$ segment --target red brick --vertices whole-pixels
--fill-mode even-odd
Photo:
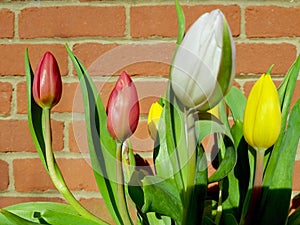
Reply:
[[[175,8],[173,5],[163,5],[161,6],[135,6],[131,7],[130,12],[130,24],[131,36],[137,38],[150,37],[154,36],[169,37],[173,37],[177,36],[177,20]],[[240,32],[240,7],[236,5],[199,5],[195,6],[183,6],[184,11],[186,20],[186,28],[188,29],[193,22],[200,16],[205,13],[213,10],[218,8],[222,10],[226,17],[231,28],[232,32],[234,36],[239,36]]]
[[[0,120],[0,152],[21,152],[23,151],[34,152],[36,151],[31,137],[27,120]],[[63,136],[64,122],[52,121],[53,137],[53,149],[56,151],[62,150],[64,145]]]
[[[0,75],[25,75],[24,58],[25,53],[25,49],[28,48],[31,65],[34,72],[37,65],[43,55],[45,51],[51,51],[57,59],[60,70],[62,75],[66,75],[68,72],[68,57],[64,45],[56,44],[2,44],[0,47],[0,59],[1,57],[0,66]]]
[[[84,121],[74,121],[70,124],[69,129],[69,150],[72,152],[76,152],[87,153],[89,152],[88,147],[88,145],[86,133],[86,126]]]
[[[293,62],[296,58],[297,52],[296,46],[287,43],[273,44],[256,43],[250,44],[242,43],[244,44],[237,44],[236,49],[236,74],[261,74],[266,73],[269,67],[274,63],[274,67],[271,74],[286,74],[286,73]]]
[[[0,178],[1,176],[0,183],[0,191],[6,190],[8,188],[9,182],[9,166],[7,162],[2,160],[0,160]]]
[[[293,185],[293,191],[300,191],[300,181],[299,177],[300,169],[300,161],[296,161],[294,167]]]
[[[88,153],[88,144],[86,135],[86,131],[85,122],[83,121],[73,121],[69,128],[69,147],[70,151],[75,152]],[[150,136],[149,137],[147,122],[145,121],[140,120],[137,129],[130,139],[133,148],[135,152],[139,152],[152,151],[154,143]]]
[[[294,92],[291,103],[291,108],[293,107],[296,102],[300,97],[300,81],[299,79],[296,83],[296,84]],[[244,84],[244,92],[246,96],[248,96],[255,82],[256,81],[249,81]],[[277,88],[281,84],[281,80],[280,82],[278,81],[274,81],[274,82]]]
[[[247,37],[251,38],[262,37],[289,37],[300,36],[300,7],[289,8],[276,6],[250,6],[245,9],[246,29],[246,33]]]
[[[108,45],[93,43],[88,43],[84,44],[79,44],[74,46],[74,53],[81,59],[91,75],[119,75],[124,69],[131,75],[138,76],[168,76],[169,72],[169,67],[176,47],[174,43],[146,44]]]
[[[20,38],[28,38],[61,37],[63,38],[89,36],[88,37],[96,36],[95,37],[101,36],[106,37],[120,37],[124,36],[126,23],[125,8],[117,6],[113,7],[101,7],[79,6],[63,6],[59,7],[38,7],[26,8],[21,11],[19,17],[19,34]]]
[[[102,219],[110,224],[115,224],[115,223],[110,214],[106,206],[104,201],[100,198],[96,198],[84,199],[83,198],[78,201],[91,212],[95,215],[100,217]]]
[[[16,190],[20,192],[44,191],[56,189],[55,188],[49,176],[46,171],[42,165],[41,161],[37,157],[32,159],[15,159],[13,162],[15,185]],[[72,190],[75,191],[83,190],[88,191],[98,191],[98,189],[94,177],[92,169],[88,162],[84,159],[63,159],[61,158],[57,160],[58,165],[61,170],[68,187]]]
[[[91,164],[90,163],[87,159],[58,159],[58,164],[61,169],[62,172],[67,184],[70,189],[78,191],[80,190],[91,191],[99,191],[95,180],[94,175]]]
[[[89,43],[83,43],[81,44],[75,44],[73,47],[73,52],[83,63],[90,73],[92,75],[96,75],[93,70],[90,69],[94,67],[98,60],[101,60],[102,57],[105,57],[105,54],[108,53],[119,45],[115,44],[109,44]],[[98,75],[108,75],[101,73],[97,72]],[[102,65],[99,65],[99,69],[101,69]]]
[[[8,9],[1,9],[0,12],[0,38],[13,38],[14,34],[14,13]]]
[[[10,83],[6,82],[0,82],[0,114],[3,114],[8,115],[10,112],[11,108],[12,90],[12,85]]]
[[[52,110],[52,112],[72,112],[73,110],[73,106],[76,102],[74,97],[77,92],[79,92],[79,83],[65,83],[64,82],[63,87],[62,97],[60,101]],[[21,114],[27,114],[28,110],[27,91],[26,82],[22,82],[17,85],[17,112]],[[75,98],[81,101],[82,101],[81,96],[80,94],[80,99],[79,97]]]
[[[55,188],[50,178],[42,164],[39,158],[29,159],[30,158],[26,159],[17,159],[13,160],[13,166],[14,182],[16,191],[21,192],[44,191],[51,189],[54,190]]]
[[[146,115],[144,114],[148,114],[149,111],[152,103],[159,100],[160,98],[165,96],[166,88],[167,90],[167,80],[163,81],[143,81],[141,80],[140,82],[138,81],[135,82],[136,88],[137,88],[138,96],[140,103],[140,113]]]
[[[50,202],[65,203],[65,201],[64,200],[59,198],[37,197],[0,197],[0,208],[3,208],[8,206],[17,204],[21,203],[30,202]]]
[[[149,152],[153,151],[154,143],[154,142],[149,135],[147,121],[140,121],[138,125],[137,129],[134,134],[130,137],[130,141],[132,145],[133,150],[136,152]]]

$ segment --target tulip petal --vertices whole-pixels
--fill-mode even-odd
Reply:
[[[277,139],[280,131],[281,123],[281,115],[279,99],[277,90],[269,74],[265,75],[262,75],[258,81],[254,85],[249,95],[245,111],[244,120],[244,133],[246,141],[253,147],[256,149],[266,149],[273,145]]]
[[[127,138],[131,136],[136,129],[138,124],[139,114],[139,105],[137,93],[136,88],[130,77],[124,72],[123,72],[116,83],[115,87],[112,91],[108,101],[107,108],[107,126],[108,130],[113,138],[118,140],[122,142],[126,140]]]

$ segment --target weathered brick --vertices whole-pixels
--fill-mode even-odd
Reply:
[[[26,8],[21,11],[19,15],[19,34],[20,38],[28,38],[61,37],[63,38],[89,36],[88,37],[96,36],[111,37],[120,37],[124,36],[125,32],[126,17],[125,16],[125,8],[120,6],[104,7],[78,6],[61,6],[59,7],[38,7]]]
[[[12,90],[12,85],[10,83],[6,82],[0,82],[0,114],[4,114],[6,115],[10,113],[11,108]]]
[[[13,38],[14,34],[14,14],[11,10],[7,9],[3,8],[5,9],[0,9],[0,38]]]
[[[300,29],[299,31],[300,23],[300,7],[291,7],[291,8],[276,6],[248,6],[245,11],[246,29],[246,33],[247,37],[251,38],[262,37],[287,37],[300,36]]]
[[[21,192],[44,191],[56,189],[55,188],[49,176],[44,168],[39,158],[33,158],[31,159],[14,159],[13,164],[15,183],[15,187],[17,191]],[[91,167],[85,159],[70,159],[58,158],[57,161],[58,165],[61,170],[68,187],[72,190],[76,191],[80,190],[91,191],[97,191],[98,189],[94,177],[93,172]]]
[[[259,74],[266,73],[269,67],[274,63],[274,67],[271,74],[286,74],[289,68],[293,62],[296,58],[297,53],[296,46],[286,43],[275,44],[253,43],[249,44],[244,43],[240,44],[237,44],[236,49],[236,74]]]
[[[138,75],[143,76],[167,76],[169,73],[169,67],[176,47],[174,43],[146,44],[135,44],[117,45],[113,44],[109,45],[107,44],[88,43],[84,44],[79,44],[74,46],[74,52],[83,62],[91,75],[119,75],[124,70],[126,70],[128,74],[136,76]]]
[[[2,160],[0,160],[0,178],[1,176],[0,183],[0,191],[6,190],[8,188],[9,182],[9,166],[7,162]]]
[[[25,49],[28,48],[31,65],[34,72],[38,64],[44,53],[44,52],[49,51],[53,53],[57,60],[62,75],[66,75],[68,72],[68,57],[64,45],[58,44],[0,44],[0,75],[25,75],[24,59]]]
[[[130,9],[130,26],[131,36],[137,38],[150,37],[154,36],[169,37],[175,37],[177,34],[177,20],[175,7],[172,5],[164,5],[160,6],[132,6]],[[184,11],[186,20],[186,28],[188,29],[193,22],[200,16],[205,13],[213,10],[218,8],[223,11],[227,19],[232,31],[233,36],[239,36],[240,32],[240,24],[241,20],[240,11],[240,7],[237,5],[199,5],[195,6],[183,6]]]
[[[0,152],[21,152],[23,151],[34,152],[36,151],[31,137],[27,120],[0,120]],[[64,126],[63,122],[52,121],[53,139],[53,149],[56,151],[62,150],[64,145],[63,140],[63,132]]]

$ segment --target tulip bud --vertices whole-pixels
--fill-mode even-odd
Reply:
[[[162,113],[163,107],[157,102],[156,102],[151,105],[148,116],[148,130],[151,137],[154,141],[156,138],[158,128],[158,124]]]
[[[171,84],[176,97],[181,101],[183,105],[189,108],[194,108],[200,111],[206,111],[218,104],[231,87],[235,73],[235,47],[229,27],[223,13],[219,10],[215,10],[201,16],[189,29],[176,52],[171,70]]]
[[[133,134],[137,127],[139,118],[139,103],[136,88],[134,84],[129,75],[125,72],[123,72],[117,81],[115,86],[110,95],[107,106],[107,127],[109,132],[113,138],[121,142],[125,141],[129,137]]]
[[[37,67],[33,81],[33,85],[32,89],[33,95],[35,101],[40,107],[45,108],[51,108],[59,102],[61,98],[62,92],[62,82],[60,73],[58,65],[56,60],[54,56],[50,52],[46,52],[39,63]]]
[[[244,136],[247,142],[253,147],[257,150],[265,150],[273,145],[276,141],[279,135],[281,126],[281,114],[279,98],[277,90],[269,74],[263,74],[259,79],[254,85],[249,95],[246,105],[244,116],[244,123],[243,128]]]

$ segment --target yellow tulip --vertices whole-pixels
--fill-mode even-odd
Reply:
[[[247,102],[244,115],[244,123],[243,128],[244,136],[247,142],[253,147],[257,150],[265,150],[273,145],[276,141],[278,137],[280,132],[281,122],[281,114],[279,98],[277,90],[271,78],[270,74],[263,74],[255,84],[250,92]]]
[[[156,102],[151,105],[148,116],[148,127],[149,133],[152,139],[155,140],[156,138],[158,126],[159,121],[162,113],[163,107],[157,102]]]

